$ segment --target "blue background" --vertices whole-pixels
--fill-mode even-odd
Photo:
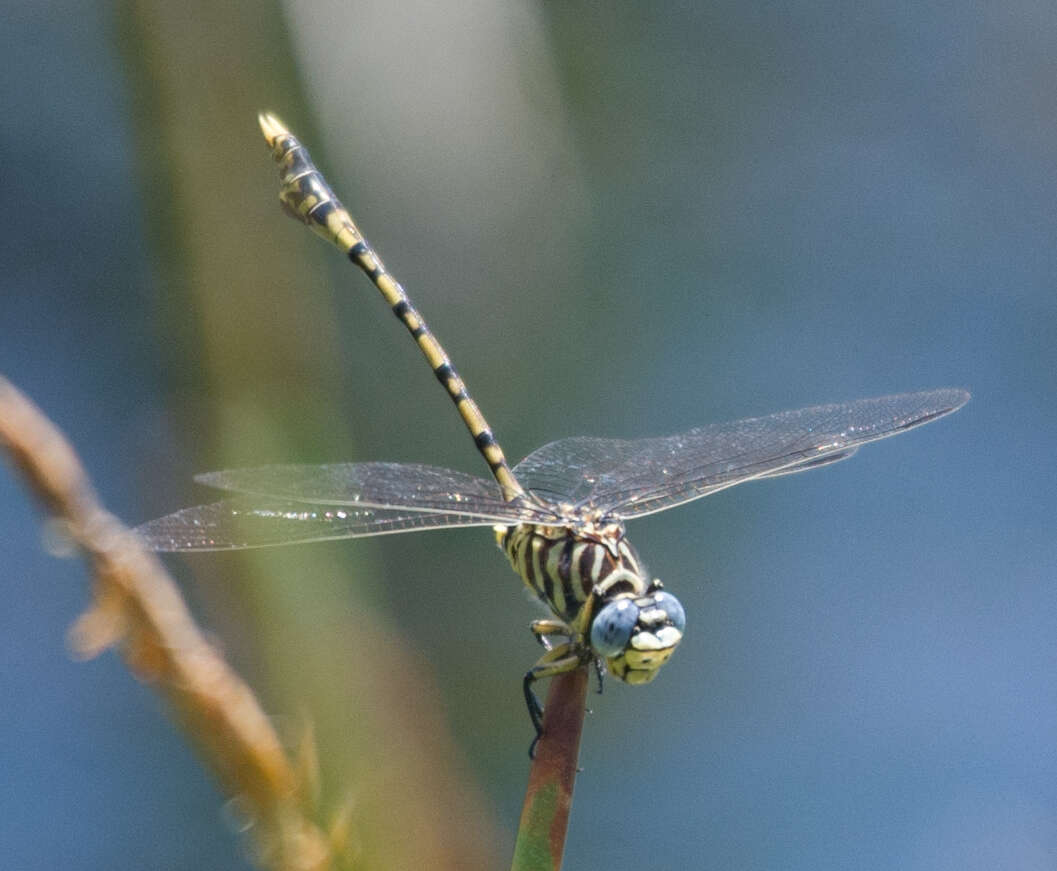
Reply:
[[[1057,863],[1057,650],[1055,646],[1057,277],[1057,13],[1050,3],[593,3],[450,9],[290,6],[286,13],[308,104],[262,106],[260,93],[231,101],[260,172],[232,259],[254,260],[258,223],[301,243],[274,207],[274,175],[253,128],[257,108],[313,121],[330,177],[447,346],[512,457],[569,434],[641,436],[815,403],[944,386],[969,387],[974,400],[955,416],[818,473],[746,486],[634,524],[632,540],[689,613],[687,641],[651,687],[608,686],[587,723],[566,863],[572,868],[1042,869]],[[143,6],[13,2],[1,33],[0,370],[44,408],[76,444],[108,508],[132,523],[207,497],[189,477],[213,464],[391,458],[485,472],[442,393],[364,280],[332,266],[328,323],[290,328],[334,338],[334,361],[308,380],[347,428],[326,444],[287,454],[252,442],[203,455],[195,415],[227,402],[185,372],[207,355],[193,343],[204,313],[184,302],[157,237],[166,188],[144,169],[157,102],[145,109],[123,15],[144,15]],[[242,841],[222,820],[220,795],[154,697],[110,654],[88,664],[70,661],[63,634],[89,597],[81,566],[44,555],[36,513],[13,475],[0,475],[0,846],[8,868],[202,868],[244,864]],[[379,571],[364,595],[434,683],[452,754],[491,815],[482,825],[505,863],[520,804],[528,736],[517,680],[536,653],[525,626],[536,615],[483,530],[319,546],[336,560],[351,550]],[[198,613],[251,678],[267,686],[269,633],[254,627],[244,585],[205,588]],[[314,583],[287,570],[290,609],[312,615]],[[172,562],[186,582],[235,565],[227,557]],[[262,690],[275,714],[315,709],[285,689]],[[208,38],[231,44],[231,66],[267,64],[220,28]],[[177,66],[181,90],[224,88]]]

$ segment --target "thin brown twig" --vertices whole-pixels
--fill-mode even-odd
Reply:
[[[88,560],[94,576],[94,602],[70,630],[73,647],[84,656],[94,656],[110,646],[120,646],[131,669],[165,696],[227,792],[237,798],[253,824],[251,831],[259,863],[277,871],[320,871],[334,867],[336,847],[340,852],[348,821],[338,820],[327,835],[310,817],[313,774],[288,758],[276,733],[247,684],[233,671],[197,628],[176,586],[155,556],[143,549],[137,537],[100,505],[81,463],[67,440],[37,407],[4,378],[0,377],[0,445],[49,513],[60,520]],[[301,761],[314,759],[313,753],[301,751]]]

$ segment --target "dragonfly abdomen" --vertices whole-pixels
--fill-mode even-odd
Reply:
[[[510,500],[524,494],[513,474],[495,436],[437,338],[412,304],[401,284],[392,276],[315,165],[303,145],[275,116],[264,113],[259,118],[262,130],[280,168],[281,189],[280,199],[285,211],[341,250],[368,275],[395,315],[404,325],[427,360],[434,374],[448,393],[502,491],[504,498]]]
[[[594,587],[604,585],[616,571],[624,576],[607,593],[626,592],[641,596],[645,591],[646,583],[639,558],[634,549],[623,536],[604,541],[582,535],[572,528],[521,524],[502,528],[497,535],[498,543],[525,584],[564,621],[573,621]]]

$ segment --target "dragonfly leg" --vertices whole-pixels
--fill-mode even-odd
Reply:
[[[599,695],[603,694],[604,684],[605,665],[602,658],[597,656],[593,658],[593,664],[597,680],[597,692]]]
[[[571,642],[566,642],[556,647],[550,648],[525,675],[523,683],[524,696],[530,717],[536,733],[529,749],[529,758],[535,758],[535,749],[543,734],[542,721],[544,709],[533,689],[533,684],[538,680],[566,673],[579,667],[584,662],[584,654],[582,649]]]
[[[569,625],[562,621],[550,619],[541,619],[533,621],[530,625],[530,630],[538,642],[548,651],[554,648],[550,636],[561,636],[571,639],[573,635],[573,631]]]

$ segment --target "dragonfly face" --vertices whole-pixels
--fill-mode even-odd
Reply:
[[[638,685],[652,681],[661,666],[666,663],[681,640],[685,626],[685,614],[681,605],[674,596],[659,589],[661,584],[654,582],[649,588],[646,597],[623,594],[604,605],[595,616],[590,629],[590,645],[595,652],[605,658],[610,673],[629,684]]]

